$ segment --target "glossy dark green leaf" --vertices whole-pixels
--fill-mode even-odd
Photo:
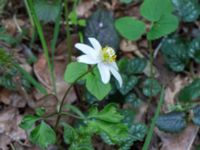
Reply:
[[[115,26],[118,31],[120,34],[120,35],[129,40],[138,40],[142,35],[143,34],[144,34],[146,29],[145,24],[141,21],[135,19],[131,17],[123,17],[118,19],[117,19],[115,23]]]
[[[195,39],[190,43],[189,48],[189,53],[190,57],[194,59],[195,61],[196,62],[200,64],[200,37],[199,37]]]
[[[120,41],[119,36],[115,28],[114,24],[114,20],[113,16],[111,12],[103,9],[99,9],[90,16],[87,22],[87,24],[85,30],[84,29],[85,40],[88,40],[88,37],[93,37],[97,39],[101,44],[103,47],[108,46],[113,47],[116,51],[119,47],[119,43]]]
[[[141,58],[135,58],[128,60],[128,63],[126,65],[126,73],[129,74],[139,74],[143,73],[143,71],[145,68],[147,64],[147,61],[145,59]]]
[[[192,108],[193,114],[192,119],[194,124],[200,126],[200,105],[195,106],[193,109]]]
[[[134,107],[136,107],[140,106],[141,102],[142,103],[141,99],[139,99],[134,93],[130,93],[132,94],[127,95],[125,99],[125,102],[130,104]]]
[[[176,72],[180,72],[184,71],[185,68],[189,61],[188,47],[187,42],[177,37],[172,37],[170,38],[166,38],[163,42],[163,44],[161,48],[162,52],[162,53],[164,56],[165,62],[169,67],[171,69]]]
[[[42,121],[41,123],[32,130],[30,134],[30,139],[32,143],[33,141],[33,143],[38,145],[42,148],[46,148],[50,145],[52,145],[56,143],[56,133],[54,131],[49,125]]]
[[[28,130],[26,129],[31,129],[31,128],[35,123],[38,119],[39,121],[39,117],[37,116],[29,115],[25,115],[27,116],[24,116],[19,126],[23,129]]]
[[[143,88],[143,93],[145,96],[149,96],[149,97],[158,95],[158,94],[161,90],[161,86],[157,80],[153,79],[148,79],[146,80],[145,80]]]
[[[195,80],[179,91],[181,92],[178,93],[178,97],[179,101],[188,102],[192,101],[193,100],[197,100],[200,96],[200,79],[195,79]]]
[[[121,112],[124,117],[123,122],[125,124],[130,128],[133,124],[134,119],[136,114],[136,112],[133,112],[135,111],[131,108],[129,109],[123,109],[122,112]]]
[[[186,126],[185,113],[181,112],[169,112],[171,113],[164,114],[159,116],[156,122],[156,125],[160,130],[171,133],[176,133],[182,131]]]
[[[123,84],[122,87],[119,87],[118,83],[116,83],[117,85],[118,90],[119,90],[122,95],[125,95],[132,90],[137,83],[138,83],[139,79],[138,77],[134,76],[128,76],[124,74],[121,74],[123,80]]]
[[[199,16],[200,12],[200,5],[198,0],[172,0],[172,2],[175,7],[176,12],[178,16],[180,16],[183,21],[187,22],[191,22],[197,20]]]
[[[48,0],[35,0],[34,3],[34,7],[37,15],[39,19],[40,20],[46,22],[44,23],[52,22],[56,21],[57,16],[58,17],[60,9],[60,1],[58,0],[46,1]]]

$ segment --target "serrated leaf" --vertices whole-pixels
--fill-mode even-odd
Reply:
[[[194,124],[200,126],[200,105],[195,106],[192,110],[193,112],[192,120]]]
[[[39,19],[40,20],[46,22],[44,23],[52,22],[56,21],[57,16],[58,17],[60,9],[60,1],[58,0],[54,0],[50,1],[46,0],[37,0],[33,1],[34,3],[34,7],[37,15]]]
[[[166,63],[173,71],[178,72],[184,71],[185,68],[189,61],[188,49],[187,45],[187,41],[185,41],[181,39],[178,37],[173,37],[169,38],[166,38],[163,42],[163,44],[161,48],[163,55],[164,53],[164,58]]]
[[[29,115],[25,115],[27,116],[24,116],[19,126],[23,129],[28,130],[26,129],[31,129],[31,128],[35,123],[38,119],[39,121],[39,117],[37,116]]]
[[[178,93],[178,97],[179,101],[188,102],[192,102],[190,101],[197,100],[200,96],[200,89],[199,91],[200,87],[200,79],[195,79],[195,80],[179,91],[181,92]]]
[[[194,59],[196,63],[199,63],[200,65],[200,37],[199,37],[195,39],[190,43],[189,48],[189,53],[190,57]]]
[[[101,78],[100,80],[99,75],[90,73],[90,74],[87,75],[86,83],[86,87],[89,92],[99,100],[101,100],[107,96],[111,90],[111,86],[110,83],[106,84],[102,83]]]
[[[105,106],[104,109],[99,112],[98,111],[96,107],[92,109],[92,110],[89,115],[89,118],[94,118],[107,122],[114,123],[118,123],[124,118],[118,111],[117,113],[117,109],[115,105],[113,104],[109,104]]]
[[[73,83],[74,82],[84,74],[88,71],[88,65],[81,63],[77,62],[73,62],[69,64],[68,65],[65,71],[64,76],[64,80],[69,83]]]
[[[144,95],[149,97],[159,95],[157,94],[161,91],[161,87],[158,81],[154,79],[149,79],[145,80],[143,89],[143,93]]]
[[[144,1],[140,8],[140,12],[144,18],[145,17],[147,20],[154,21],[152,22],[160,20],[163,15],[166,14],[170,14],[172,12],[173,8],[173,6],[170,0],[144,0]]]
[[[123,84],[122,87],[118,87],[120,86],[116,83],[117,84],[117,88],[123,96],[124,95],[125,95],[132,90],[137,83],[138,83],[139,79],[138,77],[134,76],[128,76],[124,74],[121,74],[123,80]]]
[[[101,44],[103,47],[108,46],[109,46],[115,49],[116,51],[119,47],[119,44],[120,40],[119,36],[115,28],[114,23],[114,19],[112,13],[112,12],[103,9],[99,9],[91,15],[87,21],[87,23],[86,27],[84,31],[85,40],[88,40],[88,37],[93,37],[97,39]],[[88,42],[89,44],[89,41]]]
[[[179,14],[177,15],[181,17],[183,21],[187,22],[191,22],[197,20],[200,14],[200,5],[198,1],[199,0],[172,0],[172,2],[175,7],[176,13]]]
[[[169,112],[171,113],[164,114],[159,116],[156,122],[156,125],[160,130],[171,133],[176,133],[182,131],[186,126],[185,113],[181,112]]]
[[[154,40],[166,35],[167,35],[173,32],[177,29],[178,25],[179,22],[177,17],[171,14],[166,14],[164,15],[160,18],[161,19],[153,23],[153,25],[150,30],[147,34],[147,38],[150,40]]]
[[[54,131],[49,125],[42,121],[38,126],[35,126],[37,127],[33,129],[30,134],[30,139],[32,143],[33,141],[33,143],[38,145],[42,148],[47,148],[48,146],[56,143],[56,133]]]
[[[144,32],[145,34],[145,28],[146,30],[145,24],[141,21],[135,19],[131,17],[124,17],[117,19],[115,22],[115,26],[118,31],[121,35],[122,36],[127,39],[130,40],[137,40],[141,37]]]

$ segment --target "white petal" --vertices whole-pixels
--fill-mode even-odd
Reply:
[[[110,74],[109,67],[103,63],[100,63],[97,65],[100,73],[101,77],[103,83],[106,84],[110,81]]]
[[[88,38],[93,47],[96,51],[100,52],[102,48],[99,42],[99,41],[94,38]]]
[[[97,64],[98,62],[99,61],[95,60],[89,56],[87,55],[82,55],[78,57],[77,56],[77,61],[82,63],[89,64]]]
[[[118,71],[119,69],[116,63],[117,62],[114,62],[110,64],[111,66],[112,67]]]
[[[117,70],[111,67],[109,68],[112,74],[116,79],[119,83],[120,87],[122,87],[123,81],[122,82],[122,77],[121,76]]]
[[[97,57],[98,53],[91,47],[85,44],[80,43],[76,43],[78,44],[75,44],[75,47],[87,55],[88,55],[94,58]]]

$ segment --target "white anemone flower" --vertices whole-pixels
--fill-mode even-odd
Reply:
[[[101,76],[102,82],[105,84],[109,83],[111,77],[111,73],[114,76],[119,83],[120,87],[122,86],[122,78],[120,74],[119,75],[119,70],[117,65],[115,61],[116,61],[116,56],[115,52],[113,48],[107,46],[103,48],[102,47],[98,41],[94,38],[88,38],[92,46],[92,47],[88,45],[81,43],[79,43],[75,44],[75,47],[79,50],[84,53],[84,54],[78,57],[77,60],[79,62],[91,65],[93,65],[97,64],[97,66]]]

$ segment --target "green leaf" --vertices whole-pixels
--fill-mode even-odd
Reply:
[[[200,87],[200,79],[195,79],[195,80],[179,91],[181,92],[178,93],[178,97],[179,101],[188,102],[192,102],[190,101],[197,100],[200,96],[200,89],[199,91]]]
[[[108,11],[103,9],[99,9],[91,15],[87,21],[87,24],[85,28],[84,33],[85,38],[89,44],[88,38],[90,37],[94,37],[95,38],[101,43],[102,47],[109,46],[115,49],[116,51],[119,47],[119,44],[120,40],[119,36],[115,28],[114,23],[113,13],[110,11]]]
[[[39,117],[37,116],[29,115],[25,115],[27,116],[24,116],[19,126],[23,129],[28,130],[26,129],[31,129],[31,128],[35,123],[38,119],[39,121]]]
[[[134,0],[120,0],[121,3],[128,4],[132,2]]]
[[[144,0],[144,1],[140,8],[140,12],[142,16],[146,18],[146,19],[155,22],[153,21],[157,21],[161,19],[164,14],[169,14],[171,13],[173,9],[173,4],[172,6],[171,0]]]
[[[115,105],[113,104],[109,104],[105,106],[104,109],[99,112],[98,111],[96,107],[91,110],[89,116],[89,118],[95,118],[99,120],[101,120],[107,122],[114,123],[118,123],[124,118],[118,111],[117,113],[117,109]]]
[[[48,146],[56,143],[56,133],[54,131],[49,125],[42,121],[37,127],[32,130],[30,134],[30,139],[32,143],[33,141],[33,143],[38,145],[42,148],[47,148]]]
[[[44,115],[46,111],[44,107],[39,107],[41,108],[37,108],[36,111],[36,115],[42,117],[40,116]]]
[[[129,109],[123,109],[121,112],[124,117],[123,122],[125,124],[128,126],[129,129],[133,124],[134,119],[136,114],[132,108]]]
[[[147,38],[150,40],[154,40],[166,35],[167,35],[173,32],[177,29],[178,25],[179,22],[177,17],[171,14],[166,14],[164,15],[160,18],[161,19],[153,23],[153,25],[150,30],[147,34]]]
[[[34,3],[34,7],[37,15],[40,21],[44,21],[46,23],[51,22],[55,22],[57,17],[58,17],[60,9],[60,1],[58,0],[50,0],[52,1],[44,0],[37,0],[33,1]]]
[[[73,83],[78,79],[82,77],[88,70],[88,65],[81,63],[77,62],[73,62],[69,64],[68,65],[65,71],[64,76],[64,80],[69,83]]]
[[[111,90],[111,85],[109,83],[107,84],[102,83],[101,79],[100,79],[98,74],[96,73],[91,73],[87,75],[86,84],[86,86],[87,90],[99,100],[101,100],[107,96]]]
[[[130,93],[132,94],[127,95],[125,99],[125,101],[126,103],[130,103],[133,107],[139,107],[142,102],[134,93]]]
[[[77,107],[70,104],[64,104],[63,109],[67,109],[69,112],[69,110],[75,113],[79,116],[83,118],[85,118],[85,115],[81,112],[82,111],[77,108]]]
[[[70,144],[73,143],[73,142],[75,139],[77,135],[77,134],[74,128],[68,124],[64,123],[63,125],[64,127],[64,131],[63,138],[64,136],[64,141],[66,144]]]
[[[159,95],[157,94],[161,91],[161,87],[158,81],[154,79],[149,79],[145,80],[143,89],[143,93],[144,95],[149,97]]]
[[[178,37],[169,37],[171,38],[166,38],[163,42],[163,44],[161,48],[162,52],[163,55],[164,53],[164,58],[166,63],[169,67],[171,69],[176,72],[179,72],[184,71],[185,68],[189,61],[188,48],[187,43],[188,42],[183,40]]]
[[[141,21],[135,19],[131,17],[123,17],[118,19],[117,19],[115,23],[115,26],[119,33],[125,38],[129,40],[137,40],[141,37],[144,32],[145,34],[145,28],[146,30],[145,24]]]
[[[183,21],[188,22],[192,22],[198,19],[198,18],[200,14],[200,5],[198,0],[172,0],[172,2],[175,8],[177,15],[181,17]]]
[[[190,57],[194,59],[196,63],[199,63],[200,65],[200,37],[199,37],[195,39],[190,43],[189,48],[189,53]]]
[[[119,87],[118,83],[115,84],[117,84],[117,88],[123,96],[124,95],[125,95],[133,89],[138,82],[139,80],[139,78],[135,76],[128,76],[124,74],[121,74],[123,80],[123,84],[122,87]]]
[[[132,145],[134,144],[132,143],[139,140],[141,141],[144,137],[147,131],[147,127],[143,124],[139,124],[139,123],[137,124],[133,124],[129,130],[129,134],[130,134],[128,139],[124,142],[120,144],[120,146],[119,150],[130,150]]]
[[[192,120],[194,124],[200,126],[200,105],[195,106],[192,110],[193,112]]]
[[[176,133],[182,131],[186,126],[185,113],[181,112],[169,112],[171,113],[164,114],[159,116],[156,123],[157,126],[160,130],[171,133]]]
[[[126,73],[129,74],[139,74],[143,73],[143,71],[145,68],[147,64],[147,61],[145,59],[141,58],[135,58],[128,60],[129,61],[125,64],[126,68]]]

